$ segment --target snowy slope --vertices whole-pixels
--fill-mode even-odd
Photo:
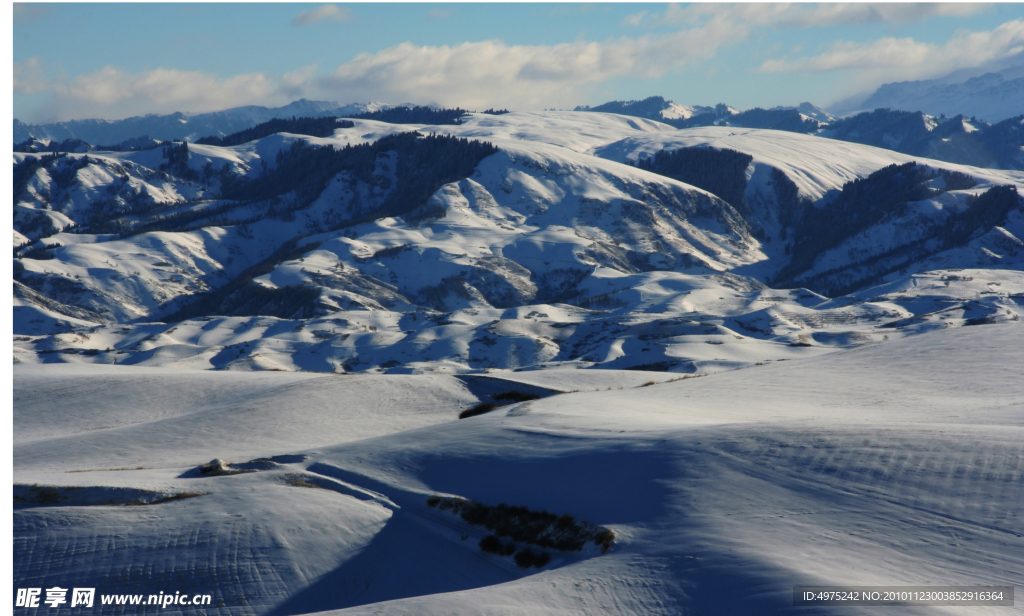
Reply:
[[[780,169],[796,183],[801,193],[815,201],[822,199],[831,191],[839,190],[845,182],[864,177],[885,166],[915,161],[936,168],[965,172],[989,185],[1010,183],[1020,186],[1024,181],[1024,173],[1015,171],[982,169],[912,157],[901,153],[865,145],[781,131],[724,127],[708,127],[677,131],[659,135],[639,135],[595,149],[595,155],[613,160],[636,160],[639,155],[651,155],[659,149],[701,146],[732,149],[753,155],[755,166],[759,163]]]
[[[791,609],[792,587],[799,584],[1020,585],[1024,577],[1020,469],[1023,398],[1016,366],[1024,330],[1015,325],[984,325],[873,344],[811,360],[797,360],[694,379],[614,391],[568,393],[510,406],[480,417],[454,421],[455,410],[480,398],[450,377],[208,373],[117,367],[15,367],[15,480],[24,501],[15,511],[15,587],[42,586],[59,577],[109,593],[178,591],[214,594],[210,613],[298,614],[348,609],[339,613],[584,614],[775,613]],[[542,569],[519,569],[510,558],[482,553],[476,544],[486,531],[425,503],[431,494],[463,496],[491,505],[502,502],[571,515],[613,528],[617,538],[609,551],[557,552]],[[202,477],[195,467],[221,457],[243,474]],[[200,495],[147,506],[117,506],[139,494]],[[961,608],[902,608],[901,613],[965,613]],[[1020,613],[1017,608],[972,608],[971,613]],[[878,613],[877,609],[839,608],[815,613]],[[71,394],[80,402],[72,412],[55,402]],[[74,486],[45,497],[43,486]],[[112,504],[90,507],[103,494]]]
[[[595,154],[615,160],[631,160],[652,155],[659,150],[686,147],[706,147],[735,150],[750,155],[753,159],[746,173],[745,199],[753,214],[752,227],[761,230],[766,241],[763,250],[769,258],[756,268],[744,268],[743,272],[768,281],[786,261],[792,241],[792,230],[786,228],[784,204],[780,204],[771,171],[780,170],[795,185],[801,196],[813,202],[815,207],[826,210],[847,182],[864,178],[883,167],[915,162],[931,170],[961,173],[973,178],[978,183],[969,189],[952,190],[932,199],[913,204],[907,211],[882,220],[821,255],[812,267],[787,282],[809,284],[810,280],[827,272],[866,263],[869,269],[845,272],[833,285],[840,288],[857,279],[871,280],[879,272],[886,276],[886,263],[877,259],[909,243],[928,239],[946,220],[950,213],[964,210],[972,198],[993,187],[1007,185],[1015,187],[1019,193],[1024,186],[1024,175],[1020,172],[977,168],[910,156],[879,148],[800,134],[767,130],[709,127],[656,135],[639,135],[595,149]],[[1024,257],[1020,250],[1024,229],[1019,224],[1021,212],[1019,206],[1000,227],[953,254],[944,254],[929,261],[930,266],[894,262],[902,265],[901,274],[956,267],[990,267],[1019,268]],[[836,218],[829,223],[840,227],[850,222]]]

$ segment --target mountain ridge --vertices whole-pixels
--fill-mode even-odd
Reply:
[[[80,139],[91,144],[112,144],[143,136],[163,141],[180,140],[194,141],[203,137],[220,137],[243,130],[272,119],[299,117],[345,116],[412,104],[391,105],[378,102],[341,104],[337,102],[299,99],[281,107],[271,108],[255,105],[243,106],[214,112],[194,113],[151,114],[116,120],[85,119],[43,124],[27,124],[15,119],[13,139],[16,144],[32,138],[62,141],[66,139]]]

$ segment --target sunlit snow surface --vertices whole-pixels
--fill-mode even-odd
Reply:
[[[789,610],[794,584],[1020,585],[1024,578],[1024,388],[1019,377],[1024,328],[1008,323],[944,329],[807,358],[671,382],[675,374],[574,370],[502,374],[547,389],[542,399],[511,405],[479,417],[456,421],[456,413],[494,391],[495,385],[461,381],[452,376],[330,375],[77,365],[15,366],[15,484],[68,486],[62,503],[15,505],[15,587],[75,585],[110,593],[176,591],[213,594],[215,614],[295,614],[337,610],[370,614],[765,614]],[[483,531],[425,505],[430,494],[458,495],[491,504],[502,502],[569,514],[613,528],[619,538],[609,552],[557,553],[544,569],[519,570],[509,558],[483,554],[476,546]],[[205,478],[193,469],[215,457],[235,464],[273,456],[258,472]],[[112,486],[164,494],[203,493],[197,497],[144,506],[123,506]],[[900,608],[901,613],[1021,613],[1020,608]],[[893,608],[843,608],[834,613],[886,613]],[[637,375],[659,384],[642,387]],[[195,612],[171,606],[167,614]]]

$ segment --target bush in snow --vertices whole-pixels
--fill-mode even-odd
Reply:
[[[536,553],[527,548],[518,552],[515,556],[516,565],[523,568],[535,567],[540,568],[547,564],[550,560],[550,555],[545,552]]]
[[[488,403],[482,403],[464,411],[459,414],[459,419],[471,417],[484,414],[492,411],[499,407],[499,405]]]
[[[511,390],[509,391],[500,393],[492,396],[494,400],[502,401],[519,402],[530,400],[538,399],[540,395],[527,393],[516,390]]]
[[[602,547],[605,552],[615,539],[615,533],[608,528],[596,526],[585,521],[578,521],[567,513],[560,516],[544,510],[537,512],[521,506],[513,506],[503,503],[493,506],[466,499],[433,495],[427,499],[428,506],[451,512],[471,524],[485,527],[497,537],[508,537],[514,541],[562,551],[580,551],[589,540]]]

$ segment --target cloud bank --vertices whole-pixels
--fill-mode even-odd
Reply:
[[[992,30],[979,32],[959,31],[943,45],[919,42],[911,38],[885,38],[867,42],[838,41],[821,54],[796,58],[771,59],[761,64],[759,71],[767,73],[797,72],[816,73],[836,71],[853,71],[862,82],[926,79],[946,74],[958,69],[980,66],[1018,54],[1024,49],[1024,20],[1014,20],[1003,24]]]
[[[454,46],[420,46],[406,43],[372,54],[363,54],[318,81],[318,89],[334,96],[347,96],[359,100],[417,100],[472,107],[507,106],[520,109],[576,104],[587,88],[613,78],[626,76],[654,78],[698,60],[710,58],[727,42],[741,39],[746,33],[715,23],[662,36],[624,37],[603,42],[580,41],[553,45],[512,46],[498,40],[465,43]]]
[[[453,46],[423,46],[405,43],[374,53],[360,55],[324,76],[315,77],[315,66],[302,67],[279,77],[254,72],[225,78],[207,72],[164,69],[129,74],[111,65],[93,73],[47,84],[55,94],[48,116],[65,118],[73,111],[77,117],[122,117],[143,108],[148,113],[166,113],[174,111],[206,111],[248,104],[283,104],[301,96],[349,101],[416,101],[471,108],[506,107],[525,109],[578,104],[588,88],[613,78],[626,76],[654,78],[698,60],[712,57],[722,45],[746,37],[745,32],[718,22],[661,36],[624,37],[601,42],[578,41],[553,45],[509,45],[499,40],[469,42]],[[28,77],[36,67],[26,65],[15,87],[39,91],[42,81]]]
[[[656,14],[641,12],[626,17],[623,24],[639,27],[652,23],[673,24],[671,32],[591,41],[584,40],[548,45],[510,45],[501,40],[472,41],[454,45],[419,45],[408,42],[358,56],[326,73],[313,64],[275,75],[258,72],[229,76],[167,68],[132,73],[111,65],[87,75],[48,78],[38,57],[14,65],[14,92],[19,95],[52,93],[52,101],[33,121],[90,117],[116,118],[143,113],[203,112],[250,104],[281,105],[301,97],[351,102],[408,101],[478,109],[493,107],[524,109],[575,106],[604,84],[615,79],[656,79],[715,57],[722,49],[750,38],[760,27],[809,28],[839,24],[879,22],[908,23],[943,15],[965,15],[987,8],[982,5],[933,4],[670,5]],[[891,37],[859,42],[839,41],[805,55],[773,57],[749,68],[764,74],[846,72],[848,89],[876,87],[886,81],[928,78],[1010,57],[1024,50],[1024,19],[1016,19],[984,32],[959,31],[944,43],[921,42],[912,38]],[[292,22],[298,26],[351,19],[348,11],[333,3],[299,13]]]

